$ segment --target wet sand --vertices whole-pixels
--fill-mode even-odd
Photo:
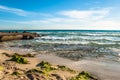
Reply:
[[[49,62],[53,64],[55,64],[64,65],[69,67],[73,69],[79,70],[79,71],[83,70],[88,71],[97,76],[102,80],[119,80],[120,78],[120,63],[108,62],[97,61],[89,60],[72,61],[72,60],[61,58],[54,55],[48,55],[50,54],[44,55],[45,54],[41,54],[37,56],[40,60],[44,60]]]

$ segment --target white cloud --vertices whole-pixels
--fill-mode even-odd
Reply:
[[[11,22],[14,26],[14,23],[17,24],[25,26],[27,26],[31,27],[31,29],[35,28],[36,29],[104,29],[102,30],[106,29],[105,30],[107,29],[114,30],[112,29],[116,30],[114,29],[118,30],[119,29],[120,31],[120,24],[119,20],[115,20],[117,19],[111,17],[111,16],[108,15],[111,14],[110,11],[112,9],[106,8],[102,9],[91,10],[79,10],[63,11],[57,13],[59,14],[51,18],[47,18],[36,20],[20,21],[14,21],[0,20],[1,21],[6,23],[6,22],[10,24]],[[33,27],[34,26],[36,27]]]
[[[52,16],[50,14],[46,14],[37,12],[32,12],[26,11],[21,9],[8,7],[6,6],[0,5],[0,11],[5,12],[11,13],[21,16],[31,16],[29,17],[34,16]]]
[[[62,11],[58,13],[64,16],[66,16],[72,18],[85,19],[91,18],[92,19],[96,19],[94,20],[99,19],[105,17],[110,11],[110,9],[109,9],[105,8],[107,9],[93,10],[76,10],[66,11]]]
[[[89,24],[95,28],[104,29],[111,29],[109,30],[115,29],[117,29],[115,30],[120,29],[119,26],[120,28],[120,24],[119,21],[113,20],[101,20],[93,22],[92,22]]]
[[[27,12],[21,9],[13,8],[12,8],[5,6],[0,5],[0,11],[12,13],[22,16],[28,15],[27,14]]]

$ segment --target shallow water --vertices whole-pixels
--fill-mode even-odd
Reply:
[[[22,51],[25,52],[30,52],[28,53],[35,52],[42,53],[42,51],[48,51],[45,53],[50,54],[54,54],[58,56],[74,60],[85,59],[98,59],[109,60],[119,62],[119,59],[120,51],[115,51],[120,49],[120,31],[103,31],[97,30],[99,31],[93,30],[89,30],[91,31],[85,30],[55,30],[43,30],[39,31],[29,31],[31,32],[35,32],[41,35],[45,35],[44,36],[36,38],[32,40],[24,40],[16,41],[6,42],[2,43],[6,46],[6,49],[14,49],[14,51],[16,50],[23,49],[27,49]]]
[[[42,38],[37,38],[36,40],[37,42],[46,43],[51,43],[66,44],[76,44],[87,45],[91,45],[95,46],[96,44],[96,46],[103,45],[101,46],[111,45],[115,47],[117,43],[118,46],[120,43],[120,32],[118,31],[81,31],[77,30],[79,31],[49,31],[37,32],[37,33],[45,35],[46,36],[40,37]]]

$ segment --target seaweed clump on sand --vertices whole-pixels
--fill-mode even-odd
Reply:
[[[76,76],[71,78],[70,80],[99,80],[97,79],[87,72],[83,71]]]
[[[21,54],[15,53],[13,54],[18,56],[27,57],[35,57],[36,54],[26,53],[28,54]],[[8,57],[12,57],[13,55],[11,55],[5,52],[2,53],[2,54]]]
[[[16,75],[17,76],[21,74],[17,71],[15,71],[11,74],[14,75]]]
[[[16,55],[24,57],[35,57],[36,54],[29,54],[31,53],[25,54],[20,54],[16,53],[13,55]]]
[[[27,59],[19,55],[15,54],[12,56],[11,62],[12,61],[14,61],[20,64],[27,64],[28,63]]]
[[[76,71],[69,68],[65,66],[61,65],[57,65],[58,69],[60,69],[64,71],[68,71],[72,73],[75,73]]]
[[[27,71],[26,74],[28,77],[31,75],[37,76],[36,75],[42,76],[45,80],[48,79],[46,78],[50,79],[50,73],[53,69],[50,63],[43,61],[41,61],[37,66],[39,67],[35,68],[34,68]]]
[[[36,66],[40,66],[41,69],[47,72],[48,72],[54,69],[49,62],[42,61]]]

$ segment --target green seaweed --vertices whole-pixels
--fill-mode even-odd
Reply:
[[[50,63],[43,61],[42,61],[37,65],[40,66],[41,69],[47,72],[51,71],[52,70],[54,69],[52,68]]]
[[[39,68],[33,68],[35,69],[31,69],[26,72],[27,74],[30,73],[37,73],[41,74],[45,76],[49,76],[48,72],[45,70],[43,70]]]
[[[44,74],[45,72],[38,68],[36,68],[34,69],[28,70],[27,73],[37,73],[35,72],[39,73]]]
[[[57,65],[59,69],[68,71],[73,73],[77,72],[76,71],[69,68],[65,66],[61,65]]]
[[[71,78],[70,80],[98,80],[95,78],[87,72],[83,71],[76,76]]]
[[[20,54],[16,53],[13,55],[16,55],[24,57],[34,57],[36,55],[34,54],[29,54],[31,53],[25,54]]]
[[[29,53],[22,56],[27,57],[34,57],[35,55],[36,54],[31,54]]]
[[[21,64],[27,64],[28,63],[27,59],[21,56],[15,54],[13,55],[11,60]]]
[[[17,76],[21,74],[17,71],[15,71],[11,74],[14,75],[16,75]]]

